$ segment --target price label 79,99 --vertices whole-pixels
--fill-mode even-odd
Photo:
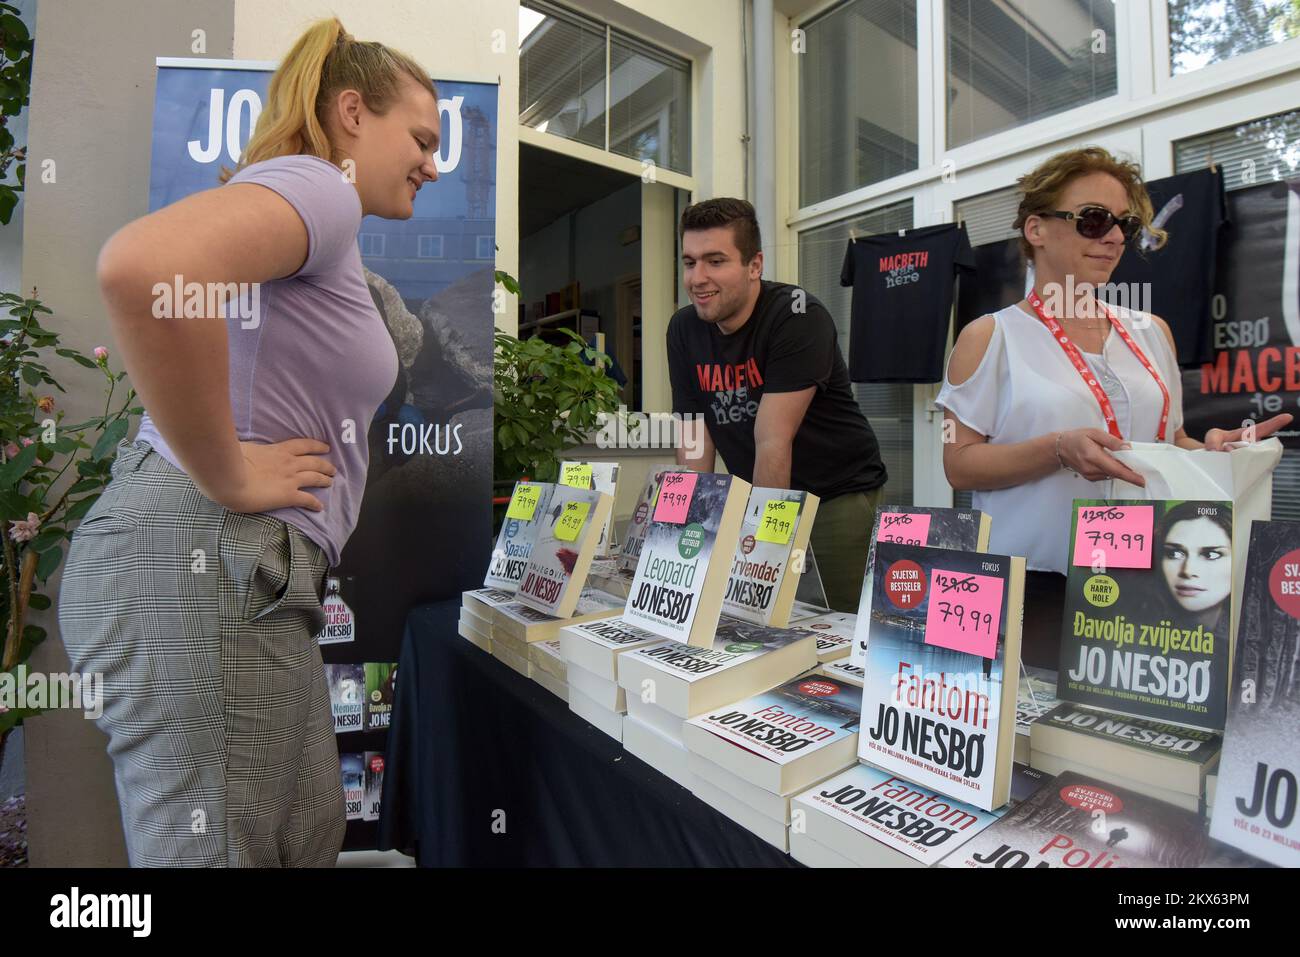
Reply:
[[[755,538],[760,541],[765,541],[783,545],[789,542],[799,510],[799,503],[795,501],[767,500]]]
[[[995,658],[1005,580],[1000,577],[967,572],[955,572],[933,567],[930,573],[925,643],[988,658]]]
[[[1103,506],[1078,506],[1072,565],[1090,567],[1147,569],[1152,567],[1154,507],[1150,505]]]

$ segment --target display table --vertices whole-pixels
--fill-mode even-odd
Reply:
[[[413,853],[421,866],[798,866],[792,859],[717,812],[569,711],[565,702],[460,637],[457,632],[459,599],[417,607],[408,618],[399,661],[395,707],[389,732],[378,847]]]

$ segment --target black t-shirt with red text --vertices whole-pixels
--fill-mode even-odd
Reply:
[[[849,344],[849,372],[853,382],[914,383],[936,383],[943,380],[943,367],[957,271],[974,271],[974,255],[963,225],[942,224],[908,230],[903,237],[891,232],[849,241],[842,269],[841,285],[854,287]]]
[[[755,423],[763,394],[795,392],[816,386],[816,391],[792,444],[791,487],[827,499],[852,492],[873,490],[888,480],[876,437],[854,398],[832,318],[822,303],[799,287],[764,280],[752,316],[740,329],[729,335],[699,317],[693,304],[676,312],[669,323],[667,338],[674,413],[702,413],[715,446],[730,473],[752,483],[755,460]]]

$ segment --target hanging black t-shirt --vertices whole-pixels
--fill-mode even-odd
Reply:
[[[849,373],[854,382],[931,383],[942,381],[956,270],[973,271],[976,262],[963,224],[944,224],[908,230],[904,236],[892,233],[850,240],[842,268],[841,285],[853,287],[849,356]]]
[[[712,441],[731,474],[752,482],[755,460],[755,424],[760,401],[765,393],[797,392],[815,386],[817,390],[792,443],[791,486],[826,499],[852,492],[873,490],[887,480],[876,437],[854,399],[832,317],[820,301],[796,286],[765,281],[749,321],[731,335],[700,319],[693,304],[677,312],[670,320],[667,337],[669,368],[675,413],[703,413]]]
[[[1111,284],[1150,283],[1150,303],[1131,300],[1125,305],[1155,313],[1168,323],[1174,336],[1179,366],[1190,366],[1214,361],[1212,299],[1216,289],[1216,261],[1221,229],[1228,221],[1222,170],[1198,170],[1145,183],[1155,212],[1154,224],[1168,231],[1167,244],[1158,250],[1146,246],[1143,233],[1127,247],[1110,279]]]

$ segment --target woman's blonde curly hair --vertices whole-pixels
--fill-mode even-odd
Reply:
[[[1167,240],[1167,232],[1152,226],[1154,211],[1138,164],[1119,159],[1102,147],[1090,146],[1056,154],[1019,179],[1017,184],[1022,197],[1013,227],[1019,235],[1019,246],[1026,259],[1033,261],[1034,248],[1025,237],[1023,227],[1029,216],[1047,214],[1057,209],[1062,194],[1069,183],[1079,176],[1097,172],[1109,174],[1119,181],[1127,193],[1129,207],[1156,239],[1156,248],[1163,246]]]

